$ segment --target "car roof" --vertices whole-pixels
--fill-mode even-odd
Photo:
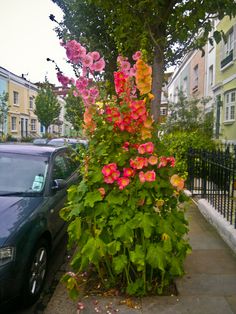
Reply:
[[[31,144],[19,144],[13,143],[15,144],[0,144],[0,152],[9,153],[21,154],[28,155],[40,156],[49,157],[56,151],[62,150],[65,149],[63,150],[67,149],[62,147],[44,146],[39,146]]]

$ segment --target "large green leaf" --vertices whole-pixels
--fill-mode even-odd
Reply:
[[[165,254],[165,253],[162,247],[158,244],[151,244],[148,249],[146,259],[147,263],[151,265],[153,268],[157,268],[163,271],[165,270],[166,261]]]
[[[98,190],[94,190],[96,191],[88,192],[85,197],[84,204],[85,206],[94,207],[94,203],[102,200],[102,198],[101,194]]]
[[[136,245],[134,251],[130,251],[130,258],[131,262],[135,264],[137,268],[138,271],[140,271],[144,269],[145,265],[145,253],[142,246],[140,245]]]
[[[116,257],[114,257],[112,262],[114,270],[117,274],[121,273],[124,269],[128,262],[127,257],[127,256],[123,254],[121,255],[120,255]]]

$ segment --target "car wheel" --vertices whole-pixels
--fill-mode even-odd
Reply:
[[[38,242],[29,260],[26,271],[26,278],[24,286],[23,295],[23,303],[26,305],[30,305],[36,302],[39,297],[43,287],[47,273],[49,257],[49,249],[47,241],[43,239]]]

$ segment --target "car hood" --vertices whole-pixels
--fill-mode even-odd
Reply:
[[[19,225],[26,221],[29,216],[42,201],[42,197],[32,197],[0,196],[0,245],[1,247],[10,235],[17,231]]]

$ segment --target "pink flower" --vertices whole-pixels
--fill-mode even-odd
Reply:
[[[130,144],[129,142],[125,142],[122,147],[124,150],[128,151]]]
[[[90,95],[88,90],[83,90],[81,95],[83,99],[88,99]]]
[[[123,176],[126,177],[130,177],[134,175],[134,170],[131,168],[123,168]]]
[[[172,155],[171,157],[167,157],[167,160],[171,167],[174,167],[175,165],[175,159]]]
[[[99,92],[97,88],[90,88],[89,91],[91,97],[97,98],[99,94]]]
[[[91,55],[87,54],[83,59],[82,62],[83,66],[91,68],[89,67],[91,67],[93,63],[93,59]]]
[[[146,142],[146,152],[150,154],[152,154],[154,150],[154,144],[152,142],[148,142],[147,144]]]
[[[145,144],[141,144],[138,148],[138,149],[139,154],[145,154],[146,152],[146,148]]]
[[[155,181],[156,177],[156,174],[154,170],[150,170],[152,171],[147,171],[145,174],[145,179],[148,183],[149,182]]]
[[[92,65],[91,70],[97,71],[100,72],[104,70],[105,66],[105,62],[103,58],[100,59],[100,60],[96,62]]]
[[[113,172],[112,173],[111,175],[114,180],[117,180],[120,176],[120,172],[121,171],[117,170]]]
[[[110,184],[114,183],[115,179],[110,176],[106,176],[104,179],[104,182],[108,184]]]
[[[121,61],[120,65],[121,67],[121,71],[127,72],[130,68],[131,66],[129,62],[127,61]]]
[[[90,53],[92,54],[91,55],[94,61],[95,61],[99,60],[100,56],[99,52],[95,51],[94,51]]]
[[[148,142],[140,145],[139,144],[138,151],[140,154],[144,154],[147,153],[152,154],[154,150],[154,144],[152,142]]]
[[[102,172],[104,176],[109,176],[112,172],[112,171],[109,165],[106,165],[102,168]]]
[[[64,86],[66,86],[70,83],[70,79],[62,74],[63,73],[59,72],[57,74],[57,78],[60,83]]]
[[[130,179],[126,177],[121,177],[117,179],[117,182],[119,186],[119,189],[122,190],[130,183]]]
[[[131,158],[130,162],[130,166],[134,169],[142,169],[147,166],[148,166],[148,159],[143,157],[136,157],[133,161]]]
[[[142,57],[142,55],[141,51],[137,51],[135,54],[134,53],[132,57],[134,61],[136,61]]]
[[[150,156],[148,160],[149,164],[152,165],[156,165],[158,161],[158,160],[157,156]]]
[[[144,172],[142,171],[140,172],[139,173],[139,179],[141,183],[144,183],[146,181]]]
[[[80,46],[79,53],[80,58],[83,59],[86,55],[86,48],[82,46]]]

